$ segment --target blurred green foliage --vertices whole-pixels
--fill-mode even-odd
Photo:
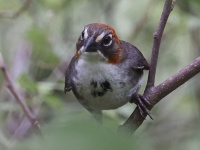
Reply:
[[[199,132],[200,98],[200,91],[199,74],[191,80],[162,100],[152,111],[154,117],[153,121],[148,118],[136,132],[133,137],[127,137],[116,132],[118,125],[123,123],[129,116],[135,108],[135,105],[128,104],[116,110],[104,111],[104,125],[100,125],[96,123],[88,112],[79,104],[71,92],[66,94],[63,93],[64,85],[64,74],[70,60],[74,54],[76,41],[84,25],[94,22],[101,22],[109,24],[114,27],[120,38],[137,46],[148,60],[150,60],[151,51],[153,39],[153,34],[158,24],[162,10],[164,1],[156,0],[147,0],[137,1],[125,0],[121,1],[117,0],[46,0],[32,1],[30,5],[17,18],[8,18],[22,6],[25,0],[0,0],[0,51],[4,58],[6,65],[18,91],[26,101],[28,105],[38,118],[43,132],[43,137],[36,135],[31,129],[30,125],[21,109],[13,97],[7,89],[2,74],[0,76],[0,149],[27,150],[43,149],[44,150],[63,149],[72,150],[125,149],[173,150],[178,149],[185,150],[189,149],[196,150],[200,148],[199,142],[200,136]],[[166,79],[195,59],[200,54],[200,20],[199,16],[200,4],[200,0],[177,0],[175,7],[171,14],[166,27],[162,40],[157,71],[156,84],[158,84]],[[146,71],[144,84],[139,92],[142,93],[146,82],[147,73]]]
[[[22,75],[20,76],[18,81],[20,85],[21,86],[29,93],[34,93],[34,95],[37,91],[37,87],[35,83],[32,79],[33,78],[31,78],[28,76],[24,74],[25,75]]]
[[[144,145],[140,145],[137,138],[131,138],[102,126],[94,122],[94,119],[92,123],[91,120],[83,120],[83,118],[80,118],[76,115],[75,116],[79,118],[79,120],[71,119],[66,120],[68,121],[59,121],[59,119],[56,119],[56,122],[51,122],[51,124],[49,128],[44,130],[44,137],[40,138],[36,137],[37,138],[28,139],[25,144],[22,145],[20,144],[16,146],[16,150],[26,149],[35,150],[45,150],[43,149],[53,150],[57,149],[62,150],[68,149],[73,150],[103,150],[101,149],[108,150],[114,149],[117,150],[125,149],[127,150],[140,149],[148,146],[146,142]],[[74,115],[73,116],[70,117],[74,117]]]

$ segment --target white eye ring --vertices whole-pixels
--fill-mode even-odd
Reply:
[[[112,43],[112,34],[108,34],[110,35],[105,36],[102,41],[102,44],[105,46],[110,46]]]

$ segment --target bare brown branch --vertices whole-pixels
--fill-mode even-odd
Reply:
[[[28,107],[25,102],[22,98],[20,94],[17,91],[12,80],[11,79],[7,69],[5,66],[3,58],[0,52],[0,69],[1,69],[7,83],[7,86],[9,90],[12,94],[21,107],[23,109],[24,113],[32,125],[37,131],[37,132],[41,133],[39,123],[35,116],[33,114]]]
[[[184,83],[193,77],[200,72],[200,57],[199,57],[190,64],[174,75],[162,83],[155,87],[154,88],[156,70],[158,57],[159,53],[160,44],[163,32],[170,13],[172,10],[174,6],[175,0],[174,1],[170,0],[166,0],[165,3],[161,17],[159,24],[156,31],[154,35],[154,41],[152,51],[150,68],[147,85],[144,93],[144,97],[148,98],[152,105],[147,108],[150,110],[154,107],[155,103],[156,104],[163,98],[176,89]],[[141,116],[141,115],[138,108],[136,108],[129,118],[127,120],[121,127],[120,129],[123,130],[128,130],[128,133],[131,134],[142,124],[145,118]]]
[[[168,19],[169,15],[172,10],[173,6],[172,0],[166,0],[165,3],[161,17],[156,32],[154,34],[154,39],[152,51],[151,60],[150,66],[148,79],[147,84],[146,90],[147,90],[153,86],[154,86],[155,80],[156,71],[157,63],[158,59],[159,51],[161,40],[166,23]]]
[[[151,90],[150,90],[143,95],[148,98],[152,104],[153,105],[149,107],[150,110],[163,98],[173,91],[186,82],[200,72],[200,56],[190,64],[174,75],[166,80],[162,83],[155,87],[152,87]],[[125,129],[124,128],[131,134],[142,124],[145,118],[141,116],[139,111],[137,107],[121,128]]]

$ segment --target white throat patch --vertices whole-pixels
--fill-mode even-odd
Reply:
[[[98,49],[97,52],[91,52],[93,53],[89,52],[83,52],[80,56],[81,59],[86,60],[92,62],[107,62],[108,60]]]

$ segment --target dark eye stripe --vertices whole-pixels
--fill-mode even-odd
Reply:
[[[81,34],[81,40],[85,39],[84,38],[84,29]]]

